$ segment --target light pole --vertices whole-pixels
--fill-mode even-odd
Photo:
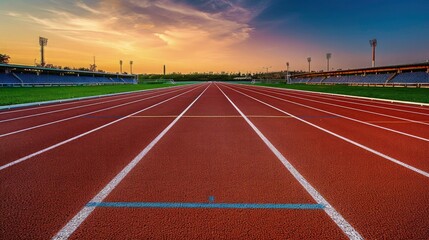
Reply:
[[[41,66],[44,67],[46,63],[45,64],[44,53],[44,47],[47,46],[48,39],[43,37],[39,37],[39,44],[41,48]]]
[[[328,73],[330,70],[329,65],[329,61],[332,55],[331,53],[327,53],[326,55],[327,63],[327,69]]]
[[[268,69],[272,68],[272,66],[268,66],[270,67],[263,67],[264,70],[265,68],[267,75],[268,73]]]
[[[372,67],[375,67],[375,51],[377,44],[377,39],[373,39],[369,41],[370,45],[372,48]]]
[[[130,74],[132,74],[132,71],[133,61],[130,61]]]
[[[266,70],[266,79],[268,79],[268,69],[273,68],[270,66],[268,67],[261,67]]]
[[[121,60],[119,61],[120,65],[120,72],[122,75],[122,67],[123,61]]]
[[[308,71],[310,74],[311,70],[311,57],[307,57],[308,65]]]
[[[289,62],[286,62],[287,69],[286,72],[286,83],[289,84]]]

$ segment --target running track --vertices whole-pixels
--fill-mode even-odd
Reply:
[[[424,107],[297,91],[220,83],[205,83],[115,96],[0,112],[0,239],[140,239],[144,238],[167,239],[348,239],[429,239],[429,107]]]

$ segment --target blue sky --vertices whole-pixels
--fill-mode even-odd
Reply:
[[[291,0],[156,0],[76,0],[72,1],[56,0],[1,0],[0,5],[0,30],[9,33],[0,35],[0,52],[10,54],[14,63],[32,64],[39,54],[37,39],[39,35],[50,39],[46,52],[48,62],[64,66],[87,66],[92,60],[92,56],[97,56],[99,66],[105,70],[116,71],[119,59],[126,61],[134,59],[136,72],[161,72],[163,64],[167,64],[168,70],[178,72],[211,71],[215,72],[224,71],[258,72],[269,65],[273,71],[284,70],[286,62],[290,62],[292,70],[307,70],[307,57],[312,56],[312,70],[325,70],[325,53],[332,53],[331,66],[335,69],[361,68],[371,66],[371,50],[368,40],[378,38],[377,55],[377,66],[422,62],[429,59],[429,1],[417,0],[406,1],[390,0],[333,0],[329,1]]]
[[[429,1],[419,0],[406,1],[390,0],[361,0],[357,1],[345,0],[315,1],[306,0],[296,1],[273,0],[263,12],[253,19],[252,23],[270,34],[287,36],[292,34],[300,39],[325,46],[333,51],[338,50],[342,51],[347,50],[354,52],[366,51],[369,45],[367,40],[374,38],[379,39],[379,48],[389,55],[397,55],[397,59],[386,60],[386,62],[401,62],[401,58],[417,61],[429,58],[429,52],[426,46],[429,39]]]

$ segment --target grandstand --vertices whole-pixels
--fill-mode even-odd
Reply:
[[[93,85],[116,84],[137,84],[137,77],[136,75],[96,72],[73,70],[54,69],[21,65],[0,64],[0,86],[39,86],[78,85]]]
[[[303,73],[295,74],[291,79],[291,83],[320,84],[335,84],[358,85],[372,85],[395,86],[406,86],[429,87],[429,63],[422,63],[420,64],[413,64],[392,66],[388,66],[373,68],[354,69],[325,72]]]

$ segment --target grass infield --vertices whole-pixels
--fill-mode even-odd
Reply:
[[[0,105],[8,105],[44,101],[64,99],[83,97],[124,92],[158,88],[175,86],[172,84],[163,83],[165,84],[152,84],[120,85],[111,85],[89,86],[69,86],[47,87],[12,87],[0,88]]]
[[[268,86],[272,87],[293,89],[320,92],[341,94],[348,95],[376,98],[397,100],[406,101],[425,103],[429,103],[429,88],[425,88],[385,87],[376,87],[356,86],[334,85],[316,85],[296,84],[292,84],[288,85],[279,83],[281,84],[254,84],[261,86]]]

